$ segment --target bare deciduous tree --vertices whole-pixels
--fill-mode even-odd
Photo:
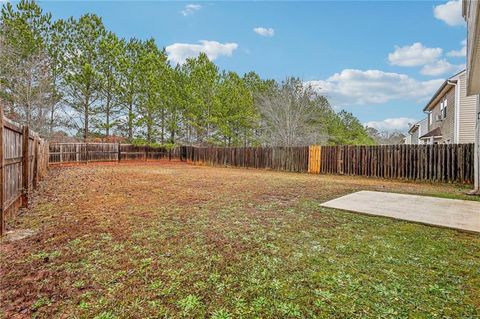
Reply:
[[[316,95],[314,91],[309,87],[305,87],[300,79],[293,78],[289,78],[277,88],[272,91],[261,93],[256,100],[257,107],[261,116],[261,135],[263,143],[279,146],[292,146],[307,145],[323,142],[327,139],[325,133],[320,123],[319,118],[326,106],[330,109],[325,99]]]

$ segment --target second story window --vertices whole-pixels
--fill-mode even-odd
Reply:
[[[445,97],[441,103],[440,108],[441,112],[440,115],[441,113],[441,118],[444,119],[447,117],[447,103],[448,101],[446,97]]]

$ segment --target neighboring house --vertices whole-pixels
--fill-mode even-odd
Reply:
[[[464,70],[451,77],[444,82],[424,108],[424,112],[428,114],[427,121],[427,131],[418,138],[426,144],[454,143],[473,143],[475,139],[475,117],[478,100],[478,95],[468,97],[466,92],[467,86],[467,72]]]
[[[411,126],[408,132],[408,134],[405,140],[405,144],[425,144],[425,140],[420,140],[420,137],[428,132],[428,118],[426,118],[422,120],[417,122]]]
[[[405,144],[412,144],[411,141],[411,136],[412,135],[408,134],[404,137],[403,142]]]
[[[470,95],[480,94],[480,3],[476,0],[463,0],[463,15],[467,23],[467,94]],[[476,121],[476,130],[475,142],[476,146],[475,151],[475,187],[474,192],[480,193],[480,102],[477,98],[477,107],[476,111],[473,115]]]

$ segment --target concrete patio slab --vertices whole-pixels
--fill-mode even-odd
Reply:
[[[321,206],[372,215],[382,216],[425,224],[439,226],[480,233],[480,202],[472,201],[439,198],[423,196],[381,192],[367,191],[360,191],[323,203]]]

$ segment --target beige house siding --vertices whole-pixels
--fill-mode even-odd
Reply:
[[[467,73],[468,83],[467,92],[469,95],[480,94],[480,65],[479,61],[480,55],[480,3],[476,0],[463,0],[463,14],[467,24]]]
[[[467,73],[468,77],[467,90],[467,94],[480,94],[480,24],[480,5],[479,1],[473,0],[463,0],[463,14],[467,23]],[[480,195],[480,100],[477,96],[477,114],[473,114],[476,120],[475,153],[475,191]]]
[[[429,121],[429,132],[436,128],[440,127],[442,134],[442,138],[438,143],[454,143],[455,115],[455,87],[453,87],[444,94],[434,107],[431,112],[432,119],[432,123],[430,125],[430,118]],[[440,121],[437,121],[437,116],[441,114],[441,103],[446,96],[447,102],[447,117]]]
[[[412,136],[409,134],[405,137],[404,142],[404,144],[412,144],[411,141]]]
[[[419,131],[417,128],[413,133],[412,131],[411,140],[411,144],[418,144],[419,132]]]
[[[460,85],[459,124],[459,138],[458,143],[474,143],[475,139],[476,112],[477,99],[478,95],[467,96],[466,74],[461,74],[459,81]]]

